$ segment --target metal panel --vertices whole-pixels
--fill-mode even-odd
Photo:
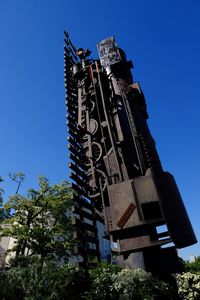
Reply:
[[[137,205],[135,199],[132,183],[133,183],[133,180],[123,182],[109,186],[108,187],[108,192],[110,200],[110,207],[111,213],[110,211],[110,216],[112,219],[112,231],[121,229],[119,225],[119,222],[128,208],[129,208],[131,204],[134,205],[135,209],[133,210],[129,216],[129,217],[123,225],[123,228],[134,227],[132,226],[140,225],[141,223],[138,213]]]

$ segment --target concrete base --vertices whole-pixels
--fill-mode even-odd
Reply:
[[[123,255],[117,256],[116,261],[117,265],[118,265],[124,268],[135,269],[140,268],[145,270],[145,268],[144,257],[143,252],[135,252],[137,253],[132,253],[127,257],[129,258],[124,258],[124,256]]]

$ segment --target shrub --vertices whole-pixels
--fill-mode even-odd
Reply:
[[[56,266],[52,263],[51,263],[44,267],[41,273],[41,267],[40,263],[36,262],[30,266],[18,267],[14,267],[9,270],[5,272],[4,271],[0,273],[0,299],[3,300],[55,300],[59,299],[60,300],[74,300],[81,299],[81,296],[88,287],[89,283],[88,277],[83,269],[78,267],[69,265],[65,265],[61,267]]]
[[[178,292],[181,298],[181,299],[194,300],[200,299],[200,273],[195,273],[188,272],[181,274],[177,275],[177,278]]]
[[[96,300],[105,300],[116,299],[116,297],[115,293],[112,289],[113,282],[114,278],[114,275],[118,273],[121,269],[120,267],[113,265],[112,265],[105,263],[101,263],[94,269],[90,270],[89,274],[90,276],[91,284],[89,292],[85,292],[84,299],[91,300],[95,299]]]
[[[94,300],[161,300],[176,299],[175,295],[169,285],[155,278],[151,274],[139,269],[122,269],[117,266],[103,263],[88,272],[78,267],[70,265],[57,266],[52,262],[45,265],[41,268],[41,263],[40,258],[34,257],[28,259],[24,258],[13,262],[10,270],[0,272],[0,300],[7,300],[75,300],[79,299]],[[193,274],[185,279],[184,275],[178,276],[180,290],[180,294],[184,299],[199,299],[198,282],[200,278]],[[189,289],[191,282],[194,286],[192,290]],[[187,298],[189,294],[191,297]]]
[[[145,300],[162,299],[173,299],[172,293],[170,288],[168,284],[161,281],[155,278],[149,273],[145,272],[144,270],[138,269],[131,270],[129,269],[124,269],[114,276],[114,283],[112,288],[118,296],[118,300],[142,300],[147,299]]]
[[[164,300],[175,299],[174,297],[173,290],[167,283],[160,281],[152,276],[151,274],[139,269],[129,270],[131,269],[119,269],[119,267],[110,265],[106,265],[104,264],[95,269],[90,272],[91,282],[92,280],[90,291],[85,293],[84,299],[91,300],[133,300],[143,300],[160,299]]]

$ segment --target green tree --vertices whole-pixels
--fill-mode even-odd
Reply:
[[[0,187],[0,223],[6,219],[8,219],[10,217],[10,213],[9,209],[6,209],[3,204],[3,201],[4,189]],[[0,182],[1,184],[4,180],[1,177],[0,175]]]
[[[4,236],[9,236],[16,239],[16,246],[11,250],[16,251],[16,261],[20,256],[29,255],[39,255],[42,264],[49,259],[62,259],[66,261],[73,246],[72,234],[73,230],[70,213],[72,193],[68,181],[63,181],[59,184],[54,185],[50,185],[48,180],[45,177],[41,176],[38,178],[39,182],[39,190],[31,189],[29,190],[26,197],[17,193],[10,197],[8,201],[4,203],[3,210],[11,212],[10,218],[5,221],[10,223],[10,227],[2,230],[1,235]],[[18,181],[18,187],[21,182],[16,175],[13,180]],[[17,188],[18,193],[19,188]]]
[[[17,183],[17,187],[16,194],[18,193],[21,186],[25,178],[25,174],[21,172],[16,172],[18,173],[12,173],[14,174],[9,173],[9,175],[10,179],[16,182]]]
[[[200,273],[200,256],[198,256],[196,260],[193,262],[185,262],[185,268],[187,272],[192,272],[197,273],[195,272]]]

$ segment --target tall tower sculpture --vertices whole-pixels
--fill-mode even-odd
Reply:
[[[90,59],[90,50],[76,49],[71,42],[67,33],[65,33],[65,78],[67,99],[70,152],[70,157],[73,162],[70,166],[72,170],[71,177],[74,182],[74,188],[79,196],[92,205],[94,216],[102,217],[105,227],[105,234],[117,247],[118,263],[131,266],[143,266],[148,270],[159,271],[159,261],[166,261],[165,266],[161,268],[172,272],[177,262],[176,248],[184,248],[197,242],[182,200],[174,179],[170,173],[163,171],[153,138],[147,124],[148,115],[144,95],[138,82],[134,82],[131,74],[132,62],[127,60],[124,51],[118,47],[113,36],[100,42],[97,46],[100,59]]]

